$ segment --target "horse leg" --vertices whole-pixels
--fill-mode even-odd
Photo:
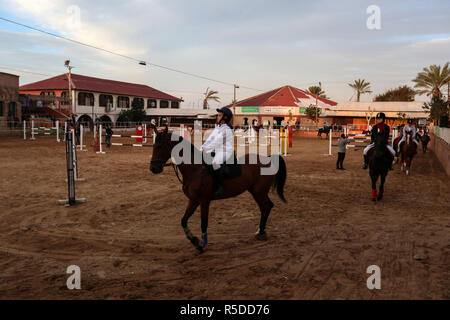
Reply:
[[[376,174],[371,174],[372,188],[372,201],[375,202],[377,198],[376,183],[378,179],[378,175]]]
[[[197,248],[201,253],[206,248],[208,240],[207,237],[207,229],[208,225],[209,209],[210,202],[209,200],[207,201],[202,201],[200,205],[201,207],[201,221],[202,239],[198,242],[197,247]]]
[[[188,227],[187,222],[188,224],[188,220],[192,215],[195,211],[199,205],[199,202],[191,200],[190,199],[184,215],[181,220],[181,224],[188,240],[195,246],[199,242],[198,238],[194,236]]]
[[[381,182],[380,180],[380,186],[378,195],[377,200],[381,200],[383,197],[384,191],[384,187],[386,176],[386,174],[382,174],[380,178]]]
[[[251,193],[258,205],[260,209],[261,213],[261,215],[259,227],[255,235],[256,239],[261,240],[266,240],[267,236],[265,231],[267,220],[269,216],[270,212],[274,205],[273,203],[268,196],[268,191],[266,192],[256,193],[251,191]]]

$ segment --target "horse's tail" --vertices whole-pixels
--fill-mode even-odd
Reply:
[[[278,155],[279,159],[279,167],[275,177],[275,181],[274,182],[273,187],[276,188],[277,193],[283,202],[287,202],[284,196],[284,187],[286,180],[287,175],[286,164],[284,160],[281,156],[282,155]]]

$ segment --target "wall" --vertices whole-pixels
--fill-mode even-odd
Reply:
[[[431,133],[430,136],[431,140],[428,146],[435,154],[442,165],[448,176],[449,174],[450,177],[450,145],[443,139],[439,137],[433,133]],[[450,128],[446,128],[445,131],[450,131]],[[444,130],[441,127],[440,130]]]

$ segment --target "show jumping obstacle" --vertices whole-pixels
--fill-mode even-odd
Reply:
[[[77,164],[76,151],[76,147],[73,142],[74,136],[74,131],[70,132],[66,132],[65,136],[66,156],[67,171],[68,193],[68,199],[64,200],[59,200],[59,204],[63,204],[67,207],[73,205],[77,203],[82,203],[87,200],[84,198],[76,198],[75,193],[75,181],[77,181],[76,177],[77,173]]]
[[[238,140],[243,138],[245,143],[239,143],[237,147],[241,147],[260,146],[265,147],[270,146],[274,138],[278,141],[279,149],[279,154],[283,156],[289,156],[290,139],[289,131],[282,128],[279,130],[274,130],[270,128],[267,135],[260,137],[256,132],[252,126],[246,135],[242,135],[238,133],[235,134]]]
[[[113,146],[118,146],[139,147],[153,147],[153,144],[149,145],[151,144],[146,145],[145,143],[147,142],[147,138],[152,138],[154,143],[156,137],[155,134],[151,135],[152,136],[147,136],[147,128],[145,123],[143,126],[143,131],[140,132],[146,132],[145,136],[144,134],[140,135],[121,135],[115,134],[111,135],[111,137],[122,138],[134,138],[138,141],[140,141],[143,143],[135,143],[137,144],[129,143],[115,143],[111,142],[112,147]],[[99,148],[100,148],[97,154],[106,154],[103,150],[102,145],[105,145],[106,143],[102,141],[102,134],[103,128],[101,124],[99,126],[99,142],[100,140]]]
[[[358,150],[363,149],[368,146],[371,142],[371,137],[370,135],[362,134],[346,134],[347,138],[352,141],[352,144],[348,144],[345,148],[355,148],[355,150]],[[332,147],[337,147],[338,145],[339,144],[334,144],[333,145],[332,140],[337,140],[340,138],[338,137],[333,137],[331,128],[329,134],[329,151],[328,155],[332,155]],[[397,130],[393,130],[392,133],[393,132],[389,137],[389,143],[393,146],[393,142],[397,136]],[[344,134],[349,132],[347,131],[349,130],[344,130]]]
[[[56,120],[55,127],[34,127],[34,120],[31,120],[31,126],[30,130],[27,130],[26,123],[25,119],[23,122],[23,134],[24,140],[26,140],[27,132],[31,134],[31,136],[30,140],[36,140],[35,136],[38,135],[56,135],[56,141],[60,143],[60,132],[61,128],[59,126],[59,122],[60,121]]]

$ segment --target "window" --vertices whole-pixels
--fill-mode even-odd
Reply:
[[[85,106],[94,106],[94,96],[92,93],[80,92],[78,95],[78,105]]]
[[[133,98],[133,101],[132,106],[135,105],[139,105],[143,107],[141,108],[145,108],[145,104],[144,99],[140,98]]]
[[[169,106],[169,102],[165,100],[161,100],[160,103],[160,108],[168,108]]]
[[[130,101],[129,97],[119,96],[117,102],[118,100],[118,108],[129,108],[130,106]]]
[[[3,117],[4,113],[3,109],[4,105],[4,102],[2,101],[0,101],[0,117]]]
[[[42,96],[56,96],[54,91],[44,91],[39,94]]]
[[[147,108],[157,108],[157,101],[153,99],[148,99],[148,103]]]
[[[107,107],[111,108],[113,104],[113,97],[110,95],[100,94],[99,99],[99,106],[102,107]]]
[[[8,117],[15,117],[16,115],[16,102],[9,102],[8,107]]]
[[[177,101],[172,101],[171,104],[171,108],[179,108],[179,102]]]

